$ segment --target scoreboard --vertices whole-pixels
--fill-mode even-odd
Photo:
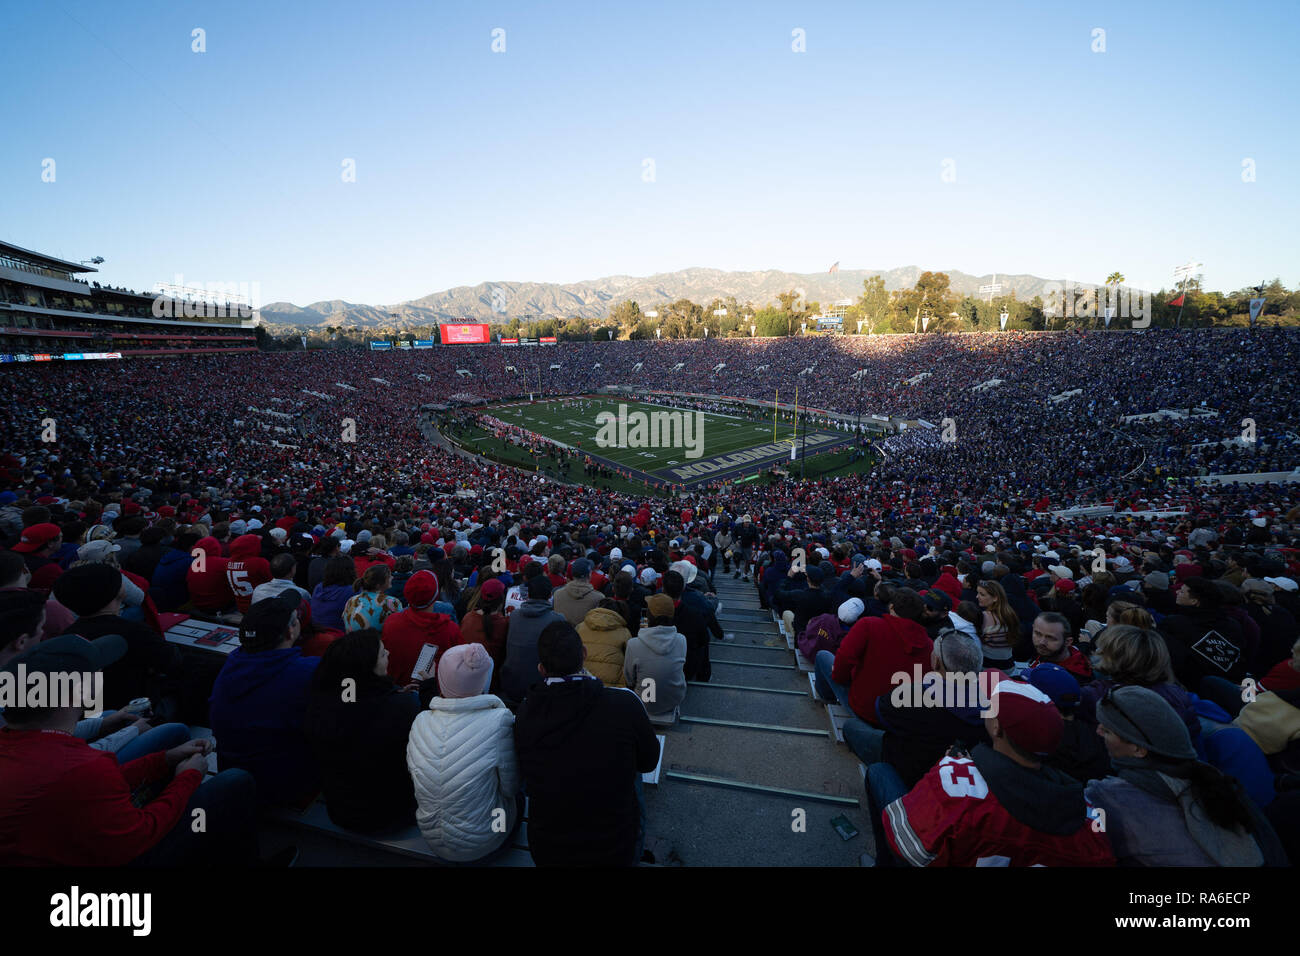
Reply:
[[[439,324],[440,340],[443,345],[468,344],[488,344],[490,340],[489,324]]]

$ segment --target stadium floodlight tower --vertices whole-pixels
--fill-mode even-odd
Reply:
[[[1185,304],[1186,285],[1189,279],[1196,275],[1203,266],[1203,263],[1189,262],[1175,268],[1174,272],[1175,278],[1181,281],[1179,313],[1176,318],[1175,328],[1181,328],[1181,318]]]

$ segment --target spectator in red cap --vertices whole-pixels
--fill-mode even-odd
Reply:
[[[41,523],[23,529],[20,540],[11,547],[13,551],[24,555],[27,566],[34,576],[48,565],[55,564],[53,556],[62,546],[62,533],[60,528],[52,523]],[[43,585],[49,587],[52,581]]]
[[[952,601],[954,607],[961,601],[962,587],[961,583],[957,578],[957,569],[950,565],[944,565],[932,586],[948,594]]]
[[[466,603],[466,612],[460,622],[461,635],[466,643],[477,643],[485,646],[494,663],[493,694],[500,683],[499,672],[505,661],[508,620],[503,611],[505,592],[504,584],[496,577],[486,579],[481,586],[471,590]]]
[[[0,594],[9,591],[27,591],[32,577],[21,555],[10,551],[0,551]],[[36,639],[43,640],[61,633],[74,622],[76,615],[58,602],[56,598],[46,592],[40,592],[48,595],[46,601],[44,627]],[[6,638],[15,639],[17,635],[0,633],[0,641]],[[4,652],[0,647],[0,656]]]
[[[1049,697],[1031,684],[1002,679],[993,690],[984,722],[993,746],[978,744],[970,755],[952,750],[908,793],[889,764],[876,764],[869,768],[869,802],[882,820],[885,840],[876,844],[883,864],[893,864],[892,855],[912,866],[1108,866],[1115,862],[1106,834],[1096,829],[1080,783],[1043,762],[1060,746],[1064,721]]]
[[[400,687],[412,682],[412,672],[425,645],[435,646],[435,668],[420,677],[424,679],[436,676],[436,659],[450,647],[466,643],[457,624],[449,615],[431,610],[439,594],[439,579],[430,571],[419,571],[412,575],[404,589],[404,596],[408,606],[405,610],[388,616],[383,623],[383,642],[389,653],[388,673]]]
[[[1075,581],[1067,577],[1054,577],[1051,581],[1048,589],[1038,600],[1038,605],[1042,610],[1060,613],[1067,619],[1071,636],[1077,634],[1086,621],[1086,615],[1078,599],[1078,587]]]

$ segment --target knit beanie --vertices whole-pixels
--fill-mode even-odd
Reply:
[[[1169,584],[1168,575],[1161,571],[1152,571],[1145,576],[1143,580],[1146,587],[1157,590],[1168,590]]]
[[[1133,685],[1114,688],[1096,704],[1098,722],[1123,739],[1147,750],[1153,754],[1173,760],[1195,760],[1198,756],[1192,744],[1186,724],[1169,703],[1157,693],[1147,688]]]
[[[122,590],[123,578],[120,570],[105,564],[96,563],[78,566],[66,571],[56,579],[52,591],[58,602],[81,617],[94,614],[110,604]]]
[[[441,696],[445,698],[468,698],[486,693],[491,681],[493,670],[493,660],[483,645],[476,643],[453,646],[443,654],[436,670]]]

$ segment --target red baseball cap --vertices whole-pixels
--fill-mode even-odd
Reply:
[[[481,591],[482,597],[488,600],[495,600],[504,596],[505,592],[505,585],[497,578],[493,577],[485,581],[482,586]]]
[[[16,552],[27,553],[39,550],[61,535],[61,529],[53,523],[41,523],[24,529],[19,543],[13,545],[12,550]]]
[[[1048,755],[1058,750],[1063,734],[1063,720],[1053,701],[1034,685],[1023,682],[1007,679],[999,682],[994,689],[992,703],[997,721],[1009,740],[1018,749],[1029,754]]]

